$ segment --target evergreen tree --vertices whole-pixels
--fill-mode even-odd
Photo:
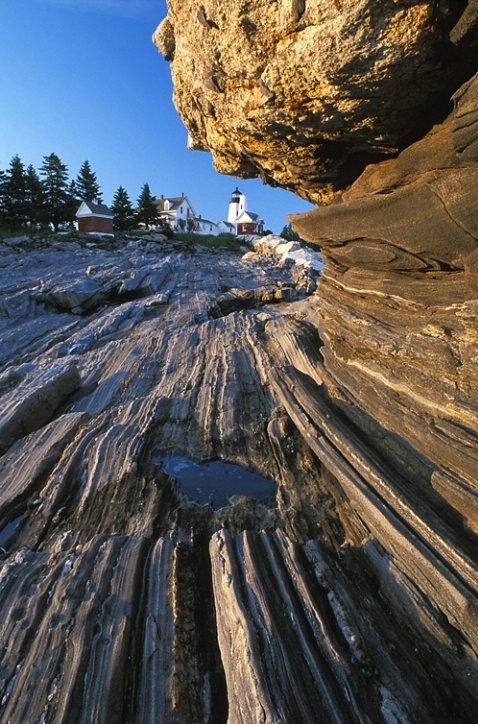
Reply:
[[[0,169],[0,230],[4,229],[5,225],[5,191],[6,175],[4,171]]]
[[[134,211],[130,199],[126,190],[121,185],[117,190],[113,198],[111,209],[113,213],[113,223],[115,230],[122,231],[126,231],[130,229],[134,226]]]
[[[66,165],[62,163],[58,156],[54,152],[48,156],[45,156],[40,171],[43,177],[42,186],[45,196],[46,220],[54,226],[56,232],[62,223],[69,222],[73,222],[77,205],[72,198],[70,192],[70,187],[68,183],[68,170]]]
[[[90,163],[87,159],[81,167],[75,183],[77,198],[83,201],[91,202],[97,200],[102,203],[102,196],[96,175],[91,169]]]
[[[68,211],[68,217],[70,221],[76,221],[76,213],[80,207],[81,203],[78,199],[78,195],[76,191],[76,185],[75,181],[70,181],[68,188],[68,198],[66,204]]]
[[[142,188],[140,196],[137,203],[138,204],[136,212],[136,220],[138,224],[143,224],[147,229],[157,223],[159,216],[159,212],[155,202],[156,200],[154,196],[152,196],[149,185],[146,182]]]
[[[46,223],[46,211],[45,206],[46,198],[42,183],[36,171],[32,165],[29,165],[26,171],[26,212],[25,216],[30,228],[34,229]]]
[[[15,155],[12,159],[6,173],[3,187],[4,213],[4,226],[11,232],[18,230],[26,224],[27,198],[27,185],[25,168],[19,156]]]
[[[299,241],[300,237],[298,233],[293,231],[290,223],[284,226],[280,234],[281,237],[289,241]]]
[[[169,238],[174,238],[174,231],[171,226],[169,222],[163,217],[159,217],[156,227],[159,232],[163,234]]]
[[[75,180],[71,180],[71,181],[68,188],[68,192],[72,198],[74,198],[78,202],[77,206],[79,207],[81,203],[82,199],[79,197]]]

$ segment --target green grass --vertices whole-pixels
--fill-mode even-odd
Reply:
[[[241,250],[243,243],[235,236],[233,234],[225,233],[217,235],[206,235],[189,232],[176,232],[173,239],[184,243],[187,247],[192,248],[200,246],[212,249],[236,251]]]
[[[34,230],[28,227],[22,227],[12,231],[3,229],[0,230],[0,240],[9,239],[7,238],[27,237],[32,238],[34,237],[43,236],[50,232],[45,231],[44,233],[38,230]]]
[[[171,232],[168,236],[170,242],[180,242],[189,251],[193,251],[197,248],[202,247],[214,250],[229,251],[240,251],[244,247],[244,242],[239,240],[235,235],[228,233],[223,233],[219,235],[205,235],[192,232]],[[25,228],[17,230],[13,233],[0,230],[0,241],[7,237],[27,236],[35,242],[42,238],[48,241],[55,239],[68,242],[78,240],[83,242],[87,236],[73,229],[61,233],[53,231],[49,228],[42,231]],[[92,236],[92,241],[103,248],[119,242],[126,244],[131,237],[139,239],[150,234],[163,233],[148,229],[136,229],[125,232],[116,231],[113,237],[98,237]]]

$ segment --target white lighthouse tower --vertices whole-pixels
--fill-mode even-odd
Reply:
[[[243,212],[247,210],[247,199],[246,195],[242,194],[237,187],[236,188],[232,195],[232,198],[229,204],[228,219],[229,223],[235,224],[237,219]]]

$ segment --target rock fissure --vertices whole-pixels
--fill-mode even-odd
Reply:
[[[444,210],[449,217],[451,221],[474,240],[478,245],[478,234],[475,235],[467,229],[465,224],[455,217],[454,217],[446,203],[446,200],[442,197],[437,189],[430,185],[430,189],[435,196],[441,201]]]

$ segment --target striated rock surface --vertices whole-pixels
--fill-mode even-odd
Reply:
[[[291,467],[290,433],[307,447],[319,476],[320,501],[311,497],[292,528],[217,532],[210,545],[219,647],[229,694],[229,721],[468,721],[477,702],[478,366],[478,151],[477,8],[475,2],[240,2],[233,5],[169,1],[169,15],[156,32],[156,44],[171,63],[176,105],[189,131],[191,147],[211,150],[217,170],[239,176],[255,175],[322,204],[316,210],[289,218],[302,238],[319,246],[325,267],[314,294],[300,304],[304,318],[268,319],[259,342],[268,355],[267,383],[277,405],[266,428],[282,471]],[[272,238],[257,245],[264,254],[281,256],[280,246]],[[313,510],[326,515],[312,531]],[[292,465],[294,486],[306,478]]]
[[[334,204],[291,219],[303,238],[321,247],[321,259],[270,237],[245,254],[186,247],[152,235],[127,243],[16,239],[0,247],[0,722],[211,723],[474,722],[478,700],[478,347],[477,80],[469,70],[476,60],[476,2],[289,2],[264,4],[244,1],[231,5],[169,1],[169,16],[156,36],[173,63],[177,102],[197,143],[214,149],[218,168],[262,175],[317,200],[354,181]],[[181,465],[217,460],[241,465],[234,493],[221,509],[200,500],[210,482],[206,468],[197,467],[197,485],[187,494],[181,482]],[[244,468],[261,474],[276,485],[274,499],[245,496]],[[406,145],[398,157],[363,168],[365,159]],[[437,125],[422,135],[418,119],[426,106]],[[445,119],[443,101],[453,93],[453,112]],[[171,475],[170,459],[183,461]],[[314,133],[303,130],[313,115]],[[218,63],[205,70],[204,57]]]
[[[326,265],[321,284],[320,334],[323,341],[324,373],[331,393],[358,407],[385,428],[399,435],[428,462],[427,483],[462,514],[468,526],[478,532],[477,497],[478,370],[477,366],[478,294],[478,218],[476,201],[478,190],[475,119],[478,82],[476,77],[455,95],[456,108],[448,120],[394,159],[368,168],[344,195],[342,203],[293,218],[297,230],[321,246]]]
[[[168,0],[168,14],[153,37],[161,53],[171,62],[175,104],[188,129],[190,148],[211,151],[217,171],[241,177],[259,176],[267,183],[289,189],[314,203],[331,196],[354,178],[366,163],[396,151],[415,138],[440,114],[446,114],[450,95],[476,68],[477,38],[475,1],[435,0],[319,0],[239,0],[233,3],[220,0]]]
[[[0,608],[1,614],[0,721],[89,722],[261,722],[470,721],[478,700],[478,582],[475,538],[454,501],[470,496],[471,484],[450,465],[440,466],[406,441],[405,431],[393,432],[365,412],[366,381],[353,393],[329,362],[332,332],[324,335],[325,289],[334,282],[326,275],[312,295],[294,276],[305,267],[283,252],[290,246],[272,238],[245,254],[186,248],[171,242],[138,242],[110,249],[61,246],[0,247],[3,353],[1,364],[2,455],[0,459]],[[198,463],[218,458],[261,473],[277,484],[273,501],[244,497],[239,476],[235,495],[219,511],[185,494],[178,479],[166,472],[164,461],[180,454]],[[96,301],[78,308],[58,303],[51,290],[62,289],[62,298],[79,301],[86,277],[96,280]],[[380,392],[385,410],[388,391],[368,385],[371,406]],[[448,457],[462,459],[456,433]],[[322,264],[308,253],[310,273]],[[203,473],[196,485],[208,486]]]

